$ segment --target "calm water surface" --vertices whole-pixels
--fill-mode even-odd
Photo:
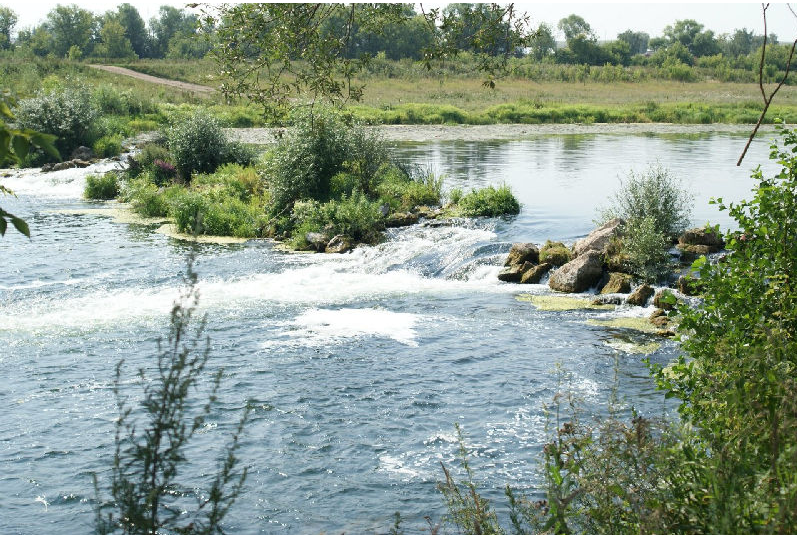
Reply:
[[[461,424],[482,489],[501,507],[506,482],[533,495],[540,481],[536,466],[547,423],[543,407],[558,389],[556,366],[568,374],[562,386],[575,392],[593,413],[600,414],[614,382],[627,403],[650,415],[669,410],[654,390],[640,355],[624,352],[630,341],[651,341],[636,335],[584,325],[585,318],[647,312],[542,312],[516,299],[522,289],[495,280],[512,241],[574,240],[591,230],[596,206],[603,205],[626,173],[657,161],[681,177],[695,195],[694,223],[731,223],[706,201],[714,195],[730,200],[750,196],[749,167],[766,159],[767,140],[757,141],[741,170],[733,165],[745,139],[729,135],[598,135],[547,136],[521,141],[402,144],[396,148],[402,159],[427,165],[446,176],[446,188],[508,183],[524,205],[518,218],[460,221],[451,226],[419,226],[391,231],[387,242],[339,256],[285,254],[265,240],[239,245],[200,245],[198,255],[202,310],[207,313],[213,368],[224,367],[220,406],[193,444],[188,478],[197,481],[216,466],[215,448],[224,443],[248,398],[256,405],[240,455],[250,472],[245,491],[228,520],[230,533],[387,532],[394,511],[400,511],[410,533],[423,527],[425,514],[438,519],[443,510],[435,486],[441,475],[440,462],[456,464],[455,422]],[[130,387],[136,369],[153,365],[157,339],[165,333],[170,307],[178,292],[188,246],[155,232],[153,227],[115,223],[107,217],[74,213],[103,205],[80,200],[86,170],[69,170],[43,175],[30,170],[1,180],[18,193],[18,199],[4,198],[1,206],[26,219],[34,231],[31,242],[10,230],[0,242],[3,260],[0,280],[0,484],[0,533],[66,534],[92,531],[92,472],[108,480],[116,412],[112,388],[116,361],[126,359]],[[670,341],[649,358],[665,363],[678,352]],[[115,165],[108,162],[88,170],[96,173]],[[522,290],[543,293],[547,287],[534,285]]]

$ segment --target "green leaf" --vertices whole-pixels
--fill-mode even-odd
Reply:
[[[28,134],[32,144],[42,149],[47,154],[59,160],[61,159],[60,153],[54,145],[57,136],[33,131],[27,131],[24,133]]]
[[[701,269],[706,263],[707,260],[705,256],[701,256],[694,261],[691,266],[691,269],[697,271]]]
[[[4,128],[0,128],[0,160],[5,159],[10,153],[9,147],[9,143],[11,135],[9,131]]]
[[[28,154],[30,146],[30,142],[26,136],[21,135],[17,134],[18,135],[14,135],[11,141],[11,145],[14,153],[20,161],[24,159]]]
[[[11,216],[11,221],[15,228],[21,233],[30,239],[30,231],[27,223],[23,220],[15,216]]]
[[[0,115],[2,115],[8,118],[13,120],[15,118],[7,104],[4,101],[0,100]]]

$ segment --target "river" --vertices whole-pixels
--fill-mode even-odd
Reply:
[[[342,255],[287,254],[265,239],[226,245],[198,244],[196,268],[211,347],[210,371],[224,367],[218,406],[191,446],[186,476],[193,482],[216,467],[216,451],[236,424],[247,399],[255,406],[239,455],[250,471],[245,490],[227,520],[230,533],[385,533],[399,510],[409,533],[425,527],[424,514],[438,520],[445,509],[435,484],[443,477],[439,462],[455,467],[458,448],[454,425],[460,423],[480,487],[501,510],[506,483],[535,496],[540,482],[537,464],[546,429],[545,405],[563,388],[579,396],[587,412],[600,416],[614,387],[627,411],[632,405],[645,414],[658,415],[673,409],[653,387],[641,355],[627,351],[632,342],[653,341],[641,335],[586,325],[585,319],[649,313],[641,310],[549,312],[515,298],[523,292],[546,293],[548,287],[501,284],[495,278],[512,241],[574,240],[592,229],[596,206],[606,203],[624,175],[657,161],[682,179],[695,196],[694,223],[732,223],[707,200],[716,195],[728,200],[750,197],[750,168],[758,162],[769,171],[767,138],[756,140],[743,167],[734,167],[745,137],[726,133],[659,135],[543,135],[518,141],[397,143],[396,156],[444,174],[446,188],[508,183],[524,206],[519,216],[507,219],[482,219],[390,230],[386,242]],[[156,227],[118,223],[108,217],[85,212],[104,204],[81,200],[85,175],[114,167],[107,161],[89,168],[44,174],[14,171],[0,182],[16,191],[17,198],[3,197],[2,207],[26,219],[32,230],[31,241],[10,229],[0,241],[3,259],[0,290],[0,534],[90,533],[93,521],[91,473],[107,482],[112,458],[116,406],[112,390],[115,364],[125,358],[124,387],[133,389],[136,369],[153,365],[158,338],[166,334],[169,310],[180,288],[188,244],[154,232]],[[649,359],[664,364],[678,354],[675,342],[665,340]]]

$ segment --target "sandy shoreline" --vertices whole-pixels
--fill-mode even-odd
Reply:
[[[378,131],[389,141],[485,141],[501,139],[522,139],[542,135],[599,134],[690,134],[715,133],[748,134],[752,131],[753,125],[743,124],[709,124],[703,125],[660,123],[600,123],[598,124],[544,124],[536,125],[514,124],[472,125],[382,125],[370,127]],[[272,128],[236,128],[225,130],[232,138],[245,143],[258,144],[268,144],[274,142],[274,133],[280,129]],[[774,131],[773,125],[761,126],[759,134]]]

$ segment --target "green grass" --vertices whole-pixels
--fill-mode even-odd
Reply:
[[[116,172],[110,171],[101,176],[93,175],[86,176],[86,185],[84,191],[84,197],[88,199],[99,200],[109,200],[115,198],[119,193],[118,176]]]

